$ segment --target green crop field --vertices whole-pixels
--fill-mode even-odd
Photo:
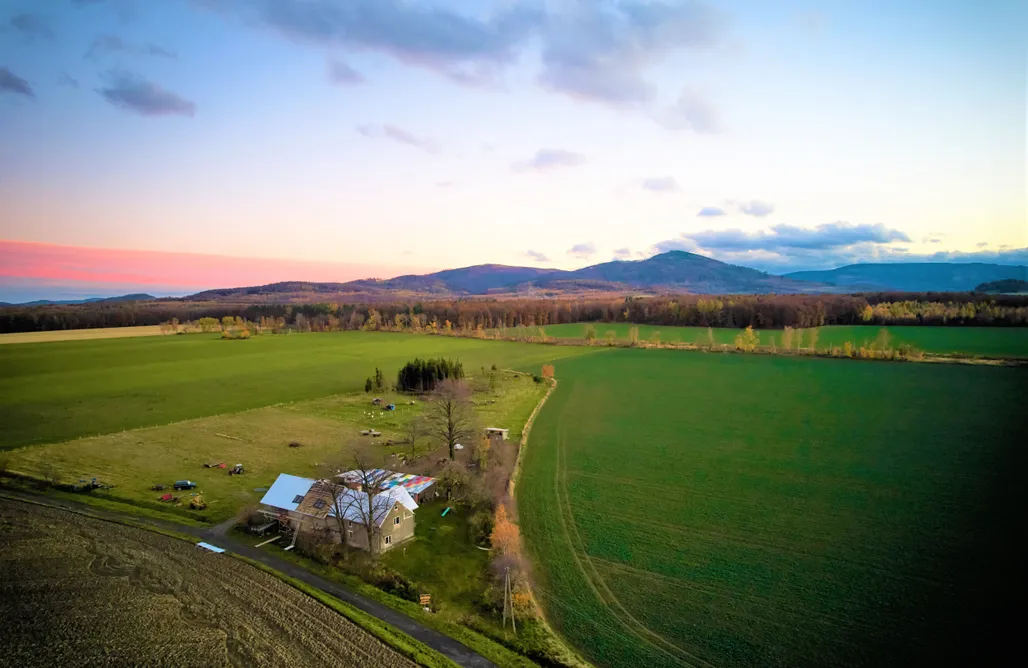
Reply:
[[[818,328],[817,348],[821,349],[833,346],[842,346],[847,340],[857,346],[874,341],[881,329],[887,330],[893,347],[908,344],[928,353],[941,354],[957,354],[992,357],[1015,357],[1028,358],[1028,328],[899,326],[884,327],[870,325],[866,326],[827,326]],[[617,341],[627,342],[629,327],[638,326],[640,340],[649,341],[656,332],[662,342],[680,342],[708,345],[708,328],[643,325],[633,325],[629,323],[591,323],[596,331],[598,343],[604,343],[608,332],[614,332]],[[543,328],[547,335],[554,338],[579,339],[584,337],[586,323],[574,323],[548,326]],[[712,330],[716,344],[731,345],[741,330],[716,328]],[[757,330],[761,344],[781,343],[782,332],[778,330]],[[520,332],[533,336],[538,335],[538,328],[507,329],[509,335],[515,336]],[[810,344],[810,333],[804,331],[802,343],[805,348]]]
[[[438,336],[342,332],[321,334],[264,336],[242,341],[229,341],[207,334],[3,345],[0,349],[0,449],[53,442],[240,411],[280,403],[361,391],[366,378],[381,366],[391,384],[398,368],[410,358],[443,356],[461,359],[468,370],[490,365],[538,372],[541,363],[589,351],[576,348],[560,348]]]
[[[533,426],[518,492],[520,521],[535,568],[538,597],[557,628],[598,666],[813,666],[970,665],[1013,640],[1002,632],[1005,614],[1018,602],[1021,563],[1015,545],[1026,505],[1023,407],[1028,375],[1026,369],[858,361],[651,350],[617,349],[556,364],[559,385]]]

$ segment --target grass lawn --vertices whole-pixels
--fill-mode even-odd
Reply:
[[[442,513],[448,505],[443,500],[422,505],[418,510],[414,539],[384,554],[382,558],[386,564],[424,586],[433,593],[436,602],[444,607],[453,606],[461,610],[473,609],[480,601],[482,592],[488,583],[489,552],[475,547],[471,541],[466,508],[454,508],[443,518]]]
[[[424,410],[424,402],[391,393],[379,393],[384,403],[396,403],[397,411],[385,411],[371,405],[371,396],[360,392],[280,405],[44,445],[26,446],[6,453],[10,471],[39,477],[45,464],[57,467],[66,483],[95,477],[115,488],[93,492],[93,496],[114,498],[156,510],[216,522],[226,519],[259,500],[263,493],[253,490],[270,486],[279,473],[316,476],[323,471],[322,465],[345,457],[342,446],[358,436],[362,429],[373,428],[383,433],[381,438],[366,440],[381,443],[387,465],[408,470],[388,455],[410,453],[409,445],[384,446],[388,438],[400,442],[402,426]],[[494,390],[472,377],[470,382],[481,387],[473,396],[480,422],[510,427],[512,439],[519,439],[528,416],[545,392],[545,386],[534,383],[530,377],[499,371]],[[154,483],[168,486],[178,479],[194,480],[209,506],[202,514],[156,501],[161,492],[150,491]],[[206,463],[244,464],[246,474],[230,477],[224,469],[202,467]],[[293,440],[303,444],[300,448],[288,447]],[[181,494],[182,502],[188,502],[188,494]],[[422,454],[428,445],[419,445]]]
[[[957,354],[994,357],[1017,357],[1028,358],[1028,327],[980,327],[882,326],[868,325],[864,326],[827,326],[818,328],[818,349],[841,345],[848,341],[857,346],[874,341],[880,329],[888,330],[893,347],[907,343],[927,353],[942,354]],[[704,345],[708,343],[707,327],[680,327],[591,322],[596,331],[598,344],[604,344],[608,332],[614,332],[618,341],[628,342],[628,329],[634,326],[638,327],[640,340],[647,341],[657,332],[662,342],[683,342]],[[587,322],[547,326],[543,328],[548,336],[556,338],[583,339]],[[716,344],[732,345],[741,329],[712,329]],[[781,346],[781,330],[757,330],[762,344],[776,343]],[[538,336],[538,328],[511,328],[506,331],[513,337],[522,331],[527,335]],[[809,346],[809,333],[803,333],[803,347]]]
[[[974,664],[983,648],[1001,648],[1015,637],[1003,634],[1003,617],[1019,595],[1020,552],[1013,547],[1026,505],[1023,402],[1028,370],[668,351],[619,349],[562,363],[558,371],[559,386],[534,423],[519,487],[520,524],[536,566],[537,594],[557,628],[597,665],[836,666]]]
[[[0,347],[0,436],[0,449],[54,442],[241,411],[263,406],[362,391],[365,379],[381,366],[391,384],[398,369],[413,356],[460,358],[469,371],[492,365],[536,372],[544,362],[590,352],[586,348],[554,347],[439,336],[350,332],[318,334],[269,335],[238,341],[223,340],[212,334],[7,345]]]

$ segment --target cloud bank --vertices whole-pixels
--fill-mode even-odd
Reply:
[[[96,38],[83,58],[97,61],[108,55],[121,53],[130,55],[156,57],[177,60],[177,54],[165,48],[152,43],[140,44],[133,44],[126,42],[116,35],[106,34]]]
[[[585,163],[586,159],[583,155],[569,151],[558,149],[539,149],[531,159],[514,164],[515,171],[546,171],[556,168],[577,166]]]
[[[774,212],[774,205],[770,203],[764,202],[757,200],[750,200],[752,201],[740,203],[738,207],[743,214],[756,217],[764,217],[769,215]]]
[[[176,115],[192,117],[196,114],[196,106],[193,102],[183,98],[178,95],[140,77],[131,73],[120,71],[112,71],[107,73],[108,85],[96,91],[111,104],[122,109],[145,116],[155,116]]]
[[[591,242],[575,244],[567,252],[568,255],[579,259],[587,259],[596,254],[597,250],[595,244]]]
[[[539,263],[543,263],[551,261],[544,253],[538,251],[532,250],[527,250],[524,255],[533,261]]]
[[[284,38],[325,48],[384,53],[407,65],[425,69],[467,86],[495,85],[526,48],[538,44],[540,68],[535,80],[545,90],[575,98],[621,108],[645,106],[654,100],[658,89],[647,77],[648,68],[683,50],[705,49],[721,42],[729,25],[725,13],[699,2],[651,2],[647,0],[614,0],[567,3],[508,3],[485,18],[453,11],[449,3],[426,3],[391,0],[204,0],[203,6],[271,30]],[[692,128],[698,132],[715,131],[717,118],[712,109],[694,94],[683,93],[682,99],[663,113],[660,122],[676,129]]]
[[[37,15],[28,13],[22,13],[11,17],[8,22],[9,26],[30,40],[38,39],[49,40],[54,40],[54,33],[45,20]]]
[[[397,126],[388,124],[380,125],[369,124],[358,126],[355,131],[368,138],[384,138],[413,147],[421,149],[433,154],[438,152],[438,146],[431,140],[418,137],[406,130]]]
[[[644,179],[641,183],[641,187],[645,190],[656,193],[674,193],[681,192],[681,188],[673,177],[653,177]]]
[[[14,74],[7,67],[0,67],[0,92],[7,92],[32,98],[36,97],[29,83],[24,79]]]
[[[366,83],[366,79],[362,75],[347,64],[341,61],[330,59],[327,64],[327,67],[329,79],[332,83],[343,86],[351,86]]]

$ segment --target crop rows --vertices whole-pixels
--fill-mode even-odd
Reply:
[[[411,662],[320,603],[267,574],[224,555],[210,553],[183,542],[147,532],[13,501],[0,500],[0,619],[6,631],[0,639],[0,653],[14,665],[73,665],[204,666],[257,665],[323,666],[414,666]]]
[[[1000,635],[990,625],[1011,595],[1017,564],[1006,542],[1025,505],[1018,474],[1026,462],[1020,435],[1019,398],[1028,378],[1024,370],[620,350],[565,362],[557,369],[561,384],[540,415],[528,447],[519,498],[524,535],[536,563],[541,601],[555,625],[597,665],[864,666],[970,661]]]

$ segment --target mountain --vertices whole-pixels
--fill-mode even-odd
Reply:
[[[185,298],[191,300],[271,300],[309,301],[328,296],[353,298],[532,294],[539,291],[558,292],[656,291],[671,290],[708,293],[756,293],[765,292],[788,293],[833,291],[829,287],[776,276],[681,251],[670,251],[645,260],[608,262],[573,271],[488,264],[448,270],[422,275],[406,275],[388,279],[366,279],[343,283],[284,282],[260,286],[209,290]]]
[[[827,271],[803,271],[784,274],[784,278],[820,283],[838,287],[847,291],[864,291],[887,290],[922,292],[970,291],[982,283],[1012,278],[1024,280],[1028,278],[1028,267],[980,263],[870,263],[850,265]]]
[[[1028,281],[1019,279],[1003,279],[980,284],[974,288],[974,292],[1001,294],[1028,294]]]
[[[75,300],[36,300],[27,302],[17,303],[0,302],[0,306],[32,306],[55,305],[69,305],[95,303],[122,302],[123,301],[147,301],[157,299],[153,295],[140,293],[106,298],[98,297]]]
[[[561,270],[521,267],[491,264],[486,264],[447,270],[425,275],[407,275],[385,280],[373,280],[355,281],[349,284],[388,290],[405,290],[419,292],[434,292],[474,294],[485,294],[499,290],[504,290],[512,286],[533,281],[542,277],[565,275],[569,273]]]
[[[767,274],[753,269],[729,264],[699,255],[681,251],[669,251],[644,260],[608,262],[569,272],[544,275],[533,283],[538,287],[549,287],[567,283],[587,281],[608,283],[613,287],[675,289],[698,293],[794,293],[823,291],[822,286]]]

